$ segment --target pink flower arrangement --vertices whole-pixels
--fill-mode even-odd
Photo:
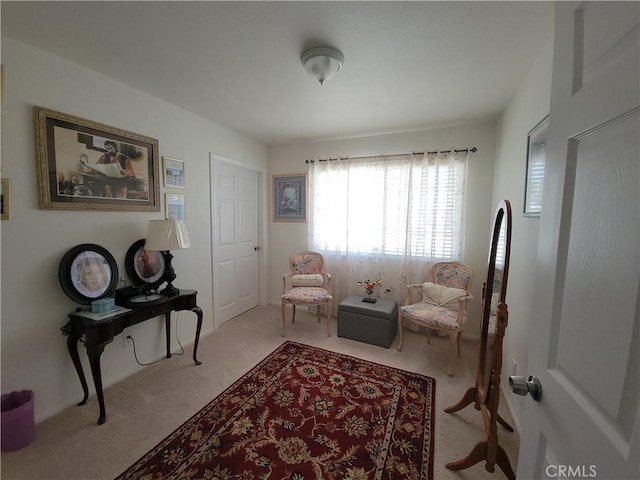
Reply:
[[[383,285],[383,283],[381,279],[380,279],[373,281],[369,279],[365,279],[367,280],[357,282],[357,285],[365,288],[366,293],[370,295],[373,294],[378,287]]]

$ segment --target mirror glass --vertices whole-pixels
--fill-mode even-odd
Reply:
[[[486,280],[483,284],[483,292],[480,353],[479,354],[478,385],[480,400],[486,403],[491,381],[491,374],[494,361],[495,349],[495,333],[498,316],[498,308],[501,303],[505,303],[509,262],[511,229],[511,207],[509,201],[503,200],[498,205],[494,218],[494,223],[492,232]]]

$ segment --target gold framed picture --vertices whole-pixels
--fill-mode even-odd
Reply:
[[[160,211],[158,168],[158,140],[48,109],[35,107],[35,116],[39,189],[40,195],[40,208],[49,209],[124,211]]]

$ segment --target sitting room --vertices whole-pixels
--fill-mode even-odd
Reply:
[[[638,472],[637,305],[639,239],[638,228],[638,4],[634,2],[344,2],[134,2],[3,2],[1,7],[1,291],[2,479],[78,480],[119,478],[320,479],[418,478],[423,479],[555,478],[570,468],[575,477],[637,479]],[[602,328],[602,318],[616,318],[613,328]]]

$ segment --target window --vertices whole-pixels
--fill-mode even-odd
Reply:
[[[466,171],[466,156],[412,155],[407,154],[347,161],[329,161],[311,168],[310,175],[312,248],[326,252],[393,257],[424,257],[435,260],[456,260],[462,258],[464,194]]]

